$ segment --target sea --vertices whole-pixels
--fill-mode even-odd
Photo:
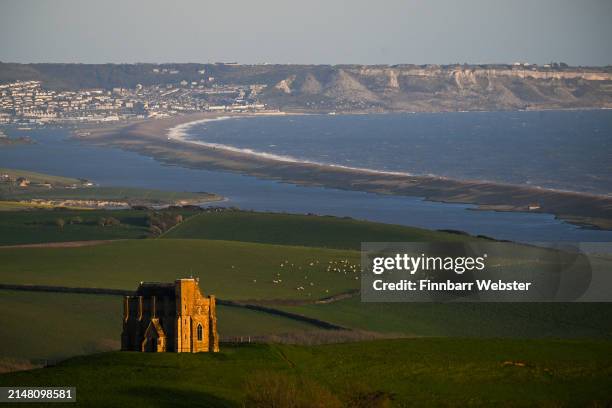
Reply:
[[[187,139],[207,143],[226,145],[256,154],[279,156],[296,160],[414,174],[446,176],[461,179],[488,180],[607,195],[612,193],[612,111],[547,111],[543,112],[445,113],[417,114],[268,116],[201,122],[181,129]],[[612,242],[612,232],[579,227],[559,220],[548,214],[482,211],[472,205],[431,202],[419,197],[405,197],[291,184],[223,171],[193,169],[160,162],[153,158],[115,148],[96,146],[71,138],[69,129],[46,128],[23,131],[12,128],[4,128],[9,136],[29,135],[37,143],[0,147],[0,166],[88,179],[105,186],[125,186],[180,191],[208,191],[223,195],[227,200],[213,205],[233,206],[249,210],[330,215],[435,229],[450,229],[502,239],[526,242],[550,241],[593,242]]]
[[[592,111],[552,111],[482,112],[346,115],[310,115],[306,116],[231,118],[231,123],[217,120],[202,122],[189,128],[187,134],[190,139],[218,145],[230,146],[266,156],[287,158],[294,160],[422,175],[433,175],[468,180],[484,180],[606,195],[612,195],[612,110]]]

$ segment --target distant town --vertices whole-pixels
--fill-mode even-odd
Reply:
[[[355,113],[578,109],[612,109],[612,67],[572,67],[560,62],[541,65],[526,63],[472,65],[464,64],[442,65],[274,65],[270,64],[242,65],[234,63],[185,64],[22,64],[0,62],[0,123],[26,127],[33,125],[95,123],[164,117],[193,112],[249,112],[272,111],[320,113]]]
[[[0,85],[0,124],[35,125],[70,123],[107,122],[170,116],[182,113],[209,111],[222,112],[249,112],[266,110],[266,106],[258,101],[258,95],[267,86],[262,84],[239,85],[216,85],[214,77],[207,76],[197,81],[189,81],[183,80],[173,83],[145,86],[139,84],[132,89],[117,87],[108,90],[99,88],[71,90],[59,90],[45,89],[40,80],[18,81]],[[177,70],[153,69],[162,74],[176,74]]]

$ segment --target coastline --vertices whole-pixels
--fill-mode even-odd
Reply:
[[[167,163],[178,164],[186,167],[229,171],[296,184],[388,194],[422,197],[426,200],[449,203],[474,204],[480,210],[529,212],[553,214],[558,218],[583,228],[612,229],[612,197],[591,194],[476,180],[459,180],[434,176],[418,176],[407,173],[366,169],[298,160],[289,156],[282,156],[199,141],[185,140],[184,130],[196,123],[233,118],[245,118],[257,116],[259,114],[198,113],[169,118],[148,120],[126,125],[91,129],[90,134],[75,136],[80,140],[137,152]],[[538,209],[529,209],[533,203],[537,203]]]

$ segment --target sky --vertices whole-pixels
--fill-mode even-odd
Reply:
[[[339,64],[343,63],[382,64],[512,63],[517,61],[534,63],[565,62],[571,65],[612,65],[612,0],[309,0],[163,0],[0,0],[0,62],[78,62],[82,63],[201,62]]]

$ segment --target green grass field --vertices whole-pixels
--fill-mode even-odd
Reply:
[[[165,281],[172,282],[179,277],[200,276],[202,290],[224,299],[316,299],[358,288],[358,272],[348,274],[326,271],[329,261],[348,260],[353,264],[359,264],[359,252],[305,247],[296,247],[225,241],[148,239],[113,242],[99,245],[74,248],[0,248],[0,279],[2,283],[114,288],[135,290],[139,281]],[[295,289],[300,286],[306,287],[302,292]]]
[[[462,235],[428,230],[424,229],[387,224],[362,221],[344,218],[266,213],[255,213],[239,211],[216,213],[203,213],[185,222],[165,235],[166,238],[208,239],[268,243],[284,245],[296,245],[359,250],[362,242],[420,242],[443,241],[463,241],[476,238]]]
[[[148,239],[120,241],[99,245],[74,248],[0,248],[0,279],[1,283],[111,288],[133,290],[139,281],[172,281],[178,277],[194,275],[200,277],[202,290],[228,300],[299,300],[307,302],[357,289],[360,285],[358,270],[346,269],[347,273],[328,271],[329,262],[345,260],[354,265],[359,264],[359,253],[355,251],[211,240]],[[327,304],[288,305],[280,303],[274,307],[355,329],[412,336],[551,337],[584,337],[611,338],[612,332],[609,316],[612,312],[612,304],[518,304],[463,304],[361,303],[358,295],[354,298]]]
[[[165,238],[207,239],[321,247],[358,250],[362,241],[447,241],[473,239],[462,235],[432,231],[416,228],[330,217],[325,217],[233,211],[202,213],[186,210],[174,210],[184,216],[184,222],[164,235]],[[0,207],[4,206],[7,211],[0,211],[0,245],[106,239],[130,238],[134,239],[146,237],[148,232],[146,225],[146,211],[130,210],[67,210],[63,209],[23,211],[23,205],[13,202],[1,202]],[[101,217],[113,217],[119,219],[123,225],[113,227],[98,227],[97,220]],[[61,231],[54,222],[59,218],[63,218],[67,223]],[[74,225],[68,222],[75,217],[83,217],[84,224]]]
[[[122,300],[121,296],[34,292],[0,290],[0,309],[6,312],[0,314],[0,372],[3,360],[17,359],[37,362],[46,359],[59,359],[71,356],[119,349],[122,323]],[[240,336],[257,336],[311,330],[316,328],[309,324],[252,310],[218,305],[219,333],[224,338]]]
[[[245,402],[247,381],[261,390],[275,378],[302,378],[318,391],[305,406],[331,406],[335,399],[344,402],[361,398],[363,405],[369,395],[392,395],[394,406],[606,406],[612,399],[612,343],[595,341],[462,339],[427,338],[421,339],[389,340],[317,346],[258,345],[224,346],[219,354],[167,354],[107,353],[72,359],[52,368],[0,375],[0,386],[76,386],[78,406],[165,406],[240,407]],[[293,391],[291,387],[275,391],[284,395]]]
[[[546,337],[557,338],[595,338],[612,339],[612,304],[604,303],[455,303],[451,304],[427,303],[362,303],[357,297],[328,304],[316,304],[296,306],[278,306],[279,309],[327,321],[338,325],[356,329],[411,336],[491,337],[536,338]]]
[[[0,309],[6,312],[0,314],[0,358],[39,359],[52,359],[107,350],[117,350],[120,345],[121,318],[122,306],[120,297],[96,295],[41,293],[0,290]]]
[[[119,239],[137,239],[149,237],[149,228],[147,224],[147,211],[135,210],[78,210],[56,209],[41,209],[28,211],[0,211],[0,245],[11,245],[56,242]],[[98,222],[101,217],[112,217],[118,219],[122,224],[114,226],[99,226]],[[172,213],[181,214],[186,218],[193,215],[193,211],[181,210],[171,210]],[[63,228],[59,228],[56,222],[59,218],[65,221]],[[80,218],[81,222],[73,223]]]
[[[0,282],[6,283],[127,289],[135,289],[139,281],[172,281],[178,276],[200,276],[202,290],[227,300],[300,300],[312,303],[300,305],[273,304],[272,307],[314,318],[357,330],[403,336],[502,337],[525,338],[612,338],[612,329],[609,317],[612,313],[612,304],[559,303],[541,304],[534,303],[468,304],[362,303],[359,296],[327,304],[314,304],[313,300],[359,288],[358,274],[331,272],[325,267],[330,260],[347,259],[355,264],[359,261],[357,252],[305,247],[295,247],[224,241],[158,239],[121,241],[95,246],[72,248],[0,248]],[[256,335],[267,334],[264,330],[252,331],[252,326],[246,325],[240,335]],[[277,332],[291,331],[295,328],[286,325],[289,319],[285,319]],[[304,291],[295,290],[299,286],[307,287]],[[275,285],[274,280],[283,280]]]
[[[93,240],[142,238],[148,236],[148,228],[146,224],[146,212],[140,211],[118,210],[114,211],[102,210],[81,211],[77,210],[35,210],[33,211],[0,211],[0,245],[11,245],[37,243]],[[121,226],[103,227],[98,225],[99,217],[109,217],[109,215],[121,221]],[[60,229],[56,224],[56,220],[62,218],[66,223],[64,227]],[[78,217],[82,219],[83,223],[73,224],[70,221]]]
[[[326,304],[314,304],[314,300],[360,288],[359,248],[361,241],[422,241],[475,239],[468,236],[338,218],[240,212],[203,213],[185,212],[186,221],[157,239],[147,238],[146,211],[0,211],[0,244],[9,244],[109,239],[121,240],[91,246],[0,248],[0,283],[135,289],[140,281],[171,281],[184,276],[199,276],[202,291],[229,300],[265,300],[273,307],[362,331],[407,337],[401,340],[385,340],[318,346],[262,345],[223,346],[221,354],[161,355],[110,352],[72,359],[52,368],[0,375],[0,385],[77,385],[79,406],[241,406],[247,397],[246,382],[282,376],[286,390],[302,381],[319,391],[314,394],[346,403],[352,396],[393,394],[394,405],[498,405],[511,400],[515,406],[561,406],[604,405],[612,401],[612,304],[551,303],[459,304],[362,303],[358,296]],[[29,368],[40,359],[52,359],[118,349],[121,326],[121,296],[111,296],[0,290],[0,369]],[[315,326],[292,319],[235,307],[218,306],[219,331],[222,337],[269,335],[287,333],[314,333]],[[62,231],[54,223],[56,217],[78,217],[84,218],[81,224],[66,224]],[[99,227],[95,220],[110,215],[122,221],[120,226]]]

